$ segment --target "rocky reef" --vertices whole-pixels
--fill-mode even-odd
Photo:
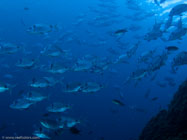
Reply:
[[[156,116],[151,119],[143,130],[139,138],[139,140],[187,140],[187,81],[186,81],[182,83],[177,92],[174,96],[172,101],[171,102],[168,107],[168,110],[163,110],[159,112],[157,116]]]

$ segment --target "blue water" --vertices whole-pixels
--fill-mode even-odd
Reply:
[[[80,130],[80,134],[72,134],[68,129],[64,129],[62,134],[56,135],[54,131],[43,128],[46,133],[50,135],[52,140],[136,140],[147,122],[162,109],[166,109],[178,87],[186,78],[186,66],[180,66],[176,73],[171,73],[171,64],[173,59],[179,52],[186,51],[187,38],[185,34],[180,40],[168,41],[164,41],[159,38],[155,40],[147,41],[143,38],[152,28],[155,23],[155,19],[158,21],[166,22],[169,10],[174,6],[180,3],[185,3],[185,0],[178,1],[159,6],[152,1],[145,0],[135,1],[131,4],[124,0],[71,0],[67,1],[59,0],[0,0],[0,43],[5,42],[16,44],[24,47],[24,51],[22,50],[12,54],[1,54],[0,65],[0,85],[8,84],[15,86],[7,92],[0,93],[0,134],[1,138],[8,136],[12,137],[21,136],[33,136],[33,132],[41,127],[40,121],[47,112],[45,108],[54,102],[61,102],[73,106],[69,111],[57,115],[72,117],[81,120],[81,123],[75,126]],[[89,72],[85,71],[77,72],[70,70],[62,74],[52,74],[39,69],[44,65],[48,65],[51,63],[66,63],[70,68],[75,64],[77,60],[88,54],[100,58],[98,61],[105,57],[109,60],[114,60],[139,41],[141,42],[136,52],[132,57],[128,59],[128,63],[109,64],[107,69],[99,73]],[[172,46],[170,45],[179,47],[179,51],[171,54],[163,66],[149,75],[141,79],[136,86],[134,80],[127,84],[123,83],[131,73],[144,64],[138,64],[137,60],[142,53],[148,50],[156,49],[157,54],[161,54],[166,46]],[[45,76],[49,76],[58,79],[63,79],[63,84],[58,84],[51,87],[36,89],[49,97],[45,100],[39,102],[24,110],[13,109],[9,107],[15,100],[25,96],[19,93],[22,91],[27,92],[33,90],[29,85],[33,78],[39,79]],[[77,81],[81,83],[90,81],[103,84],[104,88],[95,93],[65,93],[62,86],[73,81]],[[70,51],[68,58],[43,56],[41,53],[48,45],[57,43],[61,48]],[[31,34],[25,31],[34,24],[57,25],[59,29],[45,34]],[[32,59],[37,58],[36,68],[28,69],[20,68],[15,65],[20,59]],[[174,86],[161,87],[156,83],[161,82],[168,83],[163,79],[167,76],[172,77],[175,83]],[[120,38],[120,44],[117,36],[111,34],[118,30],[125,28],[129,31]],[[113,99],[118,99],[125,104],[123,107],[112,102]],[[186,28],[187,15],[183,14],[183,23]],[[131,25],[137,26],[141,29],[135,30],[130,30]],[[116,50],[119,54],[109,53],[109,48]],[[148,98],[145,98],[145,94],[148,89],[151,91]],[[141,13],[144,19],[132,19],[129,17],[141,17]],[[150,78],[157,73],[155,80],[151,82]],[[136,6],[135,11],[127,6]],[[159,98],[155,101],[150,100],[155,97]],[[133,108],[143,109],[143,111],[139,111]],[[5,76],[8,74],[12,76]]]

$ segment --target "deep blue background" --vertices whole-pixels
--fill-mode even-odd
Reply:
[[[166,45],[177,45],[181,50],[186,50],[187,39],[186,37],[178,43],[178,41],[166,42],[159,40],[148,42],[141,39],[141,44],[135,56],[130,60],[130,64],[123,64],[111,65],[109,69],[115,69],[118,73],[113,73],[109,71],[105,71],[103,75],[81,72],[68,72],[62,75],[56,76],[57,78],[64,77],[66,82],[75,81],[95,81],[106,84],[106,88],[94,94],[73,94],[63,93],[60,85],[42,91],[50,94],[50,98],[33,106],[28,110],[25,111],[13,110],[8,107],[15,99],[21,97],[18,94],[20,90],[29,91],[28,83],[34,77],[48,76],[51,74],[35,70],[25,70],[16,68],[14,64],[21,58],[28,57],[23,54],[7,55],[1,56],[0,83],[10,83],[18,86],[10,93],[1,93],[0,98],[0,124],[7,123],[7,128],[0,133],[1,136],[31,136],[36,127],[39,126],[39,122],[46,110],[46,106],[55,101],[60,101],[73,105],[73,109],[66,114],[68,116],[73,116],[82,120],[80,125],[81,131],[81,135],[73,135],[66,131],[59,137],[52,138],[54,139],[75,140],[96,140],[103,136],[107,140],[127,140],[131,138],[137,138],[143,128],[149,119],[153,116],[162,108],[166,108],[180,84],[186,77],[186,66],[182,66],[175,75],[170,73],[171,68],[170,65],[174,55],[169,56],[166,65],[159,70],[155,81],[151,82],[149,77],[144,78],[135,89],[133,82],[127,86],[122,84],[130,73],[135,70],[137,65],[136,60],[141,53],[156,47],[158,51],[162,51]],[[125,2],[121,0],[114,1],[117,6],[116,13],[120,15],[108,17],[118,19],[121,22],[113,23],[109,27],[101,26],[91,26],[98,21],[93,19],[98,15],[91,11],[91,7],[94,9],[100,9],[98,6],[99,0],[71,0],[67,1],[59,0],[1,0],[0,5],[0,39],[6,42],[10,42],[18,44],[24,43],[27,50],[31,51],[33,57],[37,56],[42,49],[48,44],[58,39],[59,36],[69,31],[72,31],[71,36],[78,40],[85,40],[85,44],[81,45],[75,41],[62,43],[62,48],[71,50],[73,57],[77,58],[87,54],[93,54],[101,57],[108,56],[109,58],[114,57],[105,50],[116,45],[115,39],[108,35],[107,32],[111,32],[118,28],[128,27],[132,24],[140,26],[141,30],[137,32],[128,32],[122,40],[134,45],[137,41],[133,36],[138,35],[142,36],[150,30],[155,21],[155,17],[151,16],[145,20],[137,21],[129,20],[124,16],[128,14],[132,15],[133,12],[125,7]],[[26,33],[26,29],[30,26],[37,23],[57,24],[63,28],[59,32],[50,34],[48,40],[41,36],[33,35]],[[131,110],[127,107],[120,107],[112,103],[112,99],[119,98],[119,92],[124,93],[124,103],[130,106],[134,106],[145,109],[148,113],[144,113]],[[158,81],[162,81],[165,76],[171,76],[175,79],[177,83],[175,87],[170,87],[162,88],[155,84]],[[147,3],[142,0],[142,8],[149,13],[151,9],[155,9],[161,12],[165,9],[159,9],[153,4]],[[151,101],[144,98],[145,92],[149,87],[151,91],[150,97],[159,97],[158,101]],[[43,63],[47,64],[53,60],[46,57],[39,61],[39,65]],[[83,13],[83,22],[79,25],[74,25],[78,18]],[[4,74],[12,74],[14,78],[10,79],[4,78]],[[104,40],[107,44],[99,46],[99,39]],[[167,18],[167,13],[166,15],[156,17],[163,20]],[[28,7],[29,11],[25,11],[24,7]],[[90,31],[94,37],[93,37],[86,31]],[[114,113],[110,110],[115,110],[118,112]],[[111,15],[116,11],[110,11]],[[121,89],[115,88],[117,85]],[[89,131],[94,131],[89,135]],[[10,67],[4,67],[8,64]]]

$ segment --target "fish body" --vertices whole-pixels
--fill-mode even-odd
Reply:
[[[63,116],[63,117],[60,118],[61,122],[63,123],[65,127],[70,128],[76,126],[78,124],[80,124],[80,121],[76,119],[68,117]]]
[[[178,40],[176,39],[181,40],[183,36],[185,36],[187,32],[187,28],[180,28],[182,29],[178,29],[172,32],[169,37],[168,41],[169,41]]]
[[[35,136],[42,139],[52,139],[43,132],[37,131],[36,131],[32,134]]]
[[[62,124],[60,121],[49,119],[44,119],[40,121],[41,125],[46,128],[49,129],[56,130],[64,128],[63,122]]]
[[[14,54],[19,51],[17,50],[20,50],[21,46],[10,43],[0,43],[0,54]]]
[[[51,104],[48,108],[47,106],[47,111],[50,112],[64,112],[70,109],[72,107],[68,105],[65,105],[61,103],[56,102],[56,103]]]
[[[92,82],[88,82],[84,84],[81,89],[82,92],[93,93],[99,91],[102,87],[103,89],[103,86],[99,84]]]
[[[64,92],[79,92],[81,89],[81,84],[78,82],[75,82],[67,84],[64,90]]]
[[[37,88],[44,88],[53,86],[59,82],[61,81],[56,80],[52,77],[43,77],[43,78],[37,81],[34,79],[32,81],[29,85],[32,87]]]
[[[129,57],[126,53],[124,54],[122,54],[119,56],[118,57],[114,63],[128,63]]]
[[[119,100],[115,99],[113,99],[112,102],[117,105],[124,106],[125,104]]]
[[[138,60],[138,62],[141,62],[148,63],[148,62],[153,56],[156,50],[152,50],[144,52],[140,55],[140,56]]]
[[[146,77],[146,76],[148,73],[146,69],[137,69],[136,71],[132,72],[131,76],[130,74],[129,80],[136,80],[134,81],[140,80],[145,77]]]
[[[30,86],[36,88],[43,88],[51,86],[47,83],[45,82],[34,82],[36,83],[31,83]]]
[[[169,52],[174,52],[179,50],[180,49],[176,46],[167,46],[165,49]]]
[[[172,67],[176,67],[180,66],[185,65],[187,64],[187,52],[185,51],[183,51],[181,52],[175,56],[172,63]]]
[[[126,33],[127,31],[128,33],[127,29],[120,29],[116,31],[115,30],[114,34],[120,36]]]
[[[15,101],[11,104],[10,105],[9,107],[13,109],[15,109],[22,110],[27,109],[33,104],[35,103],[33,102],[31,102],[25,99],[19,99]]]
[[[4,92],[9,91],[9,88],[6,86],[0,86],[0,93]]]
[[[126,53],[129,58],[133,56],[136,52],[139,46],[140,42],[137,42],[136,44],[129,48],[129,51],[128,49]]]
[[[50,32],[57,31],[58,30],[57,25],[53,25],[41,24],[35,24],[31,26],[27,29],[28,34],[29,33],[34,34],[42,34],[40,35],[46,34]]]
[[[158,100],[158,97],[154,97],[150,100],[154,101]]]
[[[41,54],[51,57],[55,57],[64,56],[68,55],[69,51],[70,50],[64,50],[59,46],[55,44],[52,44],[48,46],[49,47],[44,48],[44,50],[40,52]]]
[[[181,15],[182,13],[187,11],[187,4],[179,4],[175,6],[174,6],[171,10],[169,14],[170,17],[178,15]]]
[[[35,60],[34,59],[32,60],[28,60],[24,59],[26,60],[20,59],[18,63],[17,62],[16,66],[22,68],[29,69],[33,68],[35,64]]]
[[[155,56],[151,62],[150,64],[149,62],[148,71],[151,72],[155,71],[159,69],[163,66],[164,66],[166,61],[168,58],[168,52],[163,52],[161,55]]]
[[[34,102],[38,102],[42,101],[48,97],[46,96],[45,96],[38,92],[35,92],[31,91],[33,92],[28,92],[26,96],[24,98],[29,101]]]
[[[165,32],[172,24],[173,20],[173,16],[181,16],[182,14],[183,13],[187,11],[187,4],[179,4],[175,6],[171,9],[171,10],[169,14],[169,17],[165,25]]]
[[[82,60],[79,59],[73,67],[73,70],[76,71],[89,71],[92,67],[93,65],[91,61],[82,59]]]
[[[51,64],[50,68],[46,71],[54,74],[62,74],[69,70],[68,68],[63,66],[57,65],[55,65]]]

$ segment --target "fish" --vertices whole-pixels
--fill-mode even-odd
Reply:
[[[62,74],[68,71],[70,69],[68,67],[55,64],[51,64],[49,69],[47,69],[47,73],[48,72],[55,74]]]
[[[150,51],[146,51],[141,54],[138,59],[139,64],[140,63],[142,62],[145,63],[149,63],[147,62],[151,61],[152,57],[154,57],[154,52],[155,54],[156,50],[148,50]]]
[[[108,58],[106,61],[106,58],[101,59],[103,60],[93,62],[92,68],[88,71],[90,72],[93,73],[95,73],[103,74],[104,71],[108,69],[110,64],[112,64],[112,60],[111,62]]]
[[[35,136],[42,139],[52,139],[48,136],[46,136],[48,135],[43,132],[38,131],[34,131],[33,134]]]
[[[25,99],[19,99],[15,100],[12,104],[11,103],[9,107],[12,109],[24,110],[29,108],[30,106],[34,104],[34,102],[29,101]]]
[[[93,66],[92,62],[88,61],[84,60],[86,61],[83,60],[81,63],[80,61],[76,63],[75,64],[72,69],[74,69],[72,70],[76,72],[79,71],[89,71]]]
[[[171,32],[171,34],[169,36],[168,41],[170,41],[177,40],[177,39],[181,40],[183,36],[185,36],[187,32],[187,28],[185,27],[183,27],[182,19],[180,16],[180,18],[177,25],[177,29]]]
[[[35,24],[31,26],[25,31],[31,34],[37,34],[44,35],[50,33],[48,32],[53,32],[58,31],[58,26],[57,25],[53,25],[41,24]]]
[[[81,85],[82,87],[81,83],[77,82],[71,82],[73,83],[66,84],[66,86],[64,90],[62,91],[67,92],[68,92],[72,93],[81,91]]]
[[[81,123],[81,121],[70,117],[62,116],[60,119],[60,120],[64,125],[64,127],[71,128],[71,127],[75,127],[76,125]]]
[[[168,52],[163,51],[162,54],[155,56],[149,64],[148,66],[148,70],[149,72],[153,72],[160,69],[160,68],[166,64],[166,60],[168,59]]]
[[[187,65],[187,51],[183,51],[179,53],[173,58],[171,66],[173,71],[175,72],[178,67],[183,65]]]
[[[180,49],[176,46],[167,46],[165,49],[169,52],[174,52],[179,50]]]
[[[124,54],[119,55],[117,59],[116,59],[114,63],[124,63],[128,64],[129,62],[128,63],[129,57],[126,53]]]
[[[21,45],[17,45],[12,43],[5,42],[1,42],[0,45],[0,54],[15,54],[16,53],[23,48]]]
[[[47,83],[45,82],[41,83],[43,82],[34,82],[36,83],[31,83],[30,86],[36,88],[45,88],[51,86]]]
[[[68,50],[63,49],[57,44],[50,44],[50,45],[44,48],[45,49],[40,52],[42,55],[43,55],[51,57],[55,57],[66,56],[71,52]]]
[[[3,85],[5,86],[0,86],[0,93],[5,92],[10,90],[7,85]]]
[[[42,78],[38,80],[37,81],[34,77],[31,83],[29,83],[30,88],[31,87],[38,88],[44,88],[53,86],[59,82],[61,82],[61,80],[57,80],[52,77],[44,77]]]
[[[170,12],[169,15],[170,17],[178,15],[180,15],[185,12],[187,11],[187,4],[183,3],[185,4],[179,4],[173,7]]]
[[[47,106],[47,111],[50,112],[64,112],[70,109],[72,107],[69,105],[65,105],[61,103],[57,102],[56,102],[52,104],[48,107]]]
[[[6,83],[7,84],[0,84],[0,93],[7,92],[8,90],[11,94],[12,89],[16,87],[18,85],[14,85]]]
[[[136,52],[139,46],[140,42],[139,40],[138,42],[128,49],[126,53],[129,59],[130,58],[136,53]]]
[[[93,82],[88,82],[84,84],[81,86],[81,92],[93,93],[98,91],[102,89],[103,87],[104,89],[104,86],[100,84]]]
[[[187,4],[179,4],[175,6],[174,6],[169,13],[169,17],[165,25],[165,30],[164,28],[165,32],[172,24],[173,20],[173,16],[179,16],[183,13],[187,11]]]
[[[124,28],[125,29],[120,29],[115,31],[114,34],[114,35],[118,35],[119,36],[124,35],[127,31],[128,33],[128,30]]]
[[[144,40],[147,40],[149,42],[153,40],[158,40],[156,39],[161,38],[164,32],[161,30],[162,22],[157,22],[155,18],[155,22],[151,31],[147,33],[144,37]]]
[[[24,59],[20,59],[16,65],[18,67],[26,69],[30,69],[34,67],[36,62],[35,59],[30,60]]]
[[[158,97],[154,97],[150,100],[154,101],[158,100]]]
[[[25,12],[26,11],[30,10],[29,7],[24,7]]]
[[[119,100],[117,99],[113,99],[112,102],[117,105],[124,106],[125,104]]]
[[[146,69],[142,68],[144,69],[137,69],[136,71],[132,72],[131,77],[130,75],[131,79],[136,80],[140,80],[145,77],[146,77],[148,73]]]
[[[40,126],[40,129],[33,132],[33,135],[39,138],[44,139],[51,139],[43,130]]]
[[[55,130],[61,129],[64,128],[64,124],[59,120],[47,119],[42,119],[40,122],[42,126],[48,129]]]
[[[35,81],[33,78],[32,83],[28,84],[32,87],[37,88],[45,88],[50,86],[50,83],[46,82],[48,81],[43,80]]]
[[[182,37],[186,35],[187,31],[187,28],[180,28],[182,29],[177,29],[172,32],[169,36],[168,41],[178,40],[182,40]]]
[[[41,94],[41,93],[33,91],[28,92],[24,97],[26,100],[33,102],[38,102],[42,101],[48,97],[46,96]]]

